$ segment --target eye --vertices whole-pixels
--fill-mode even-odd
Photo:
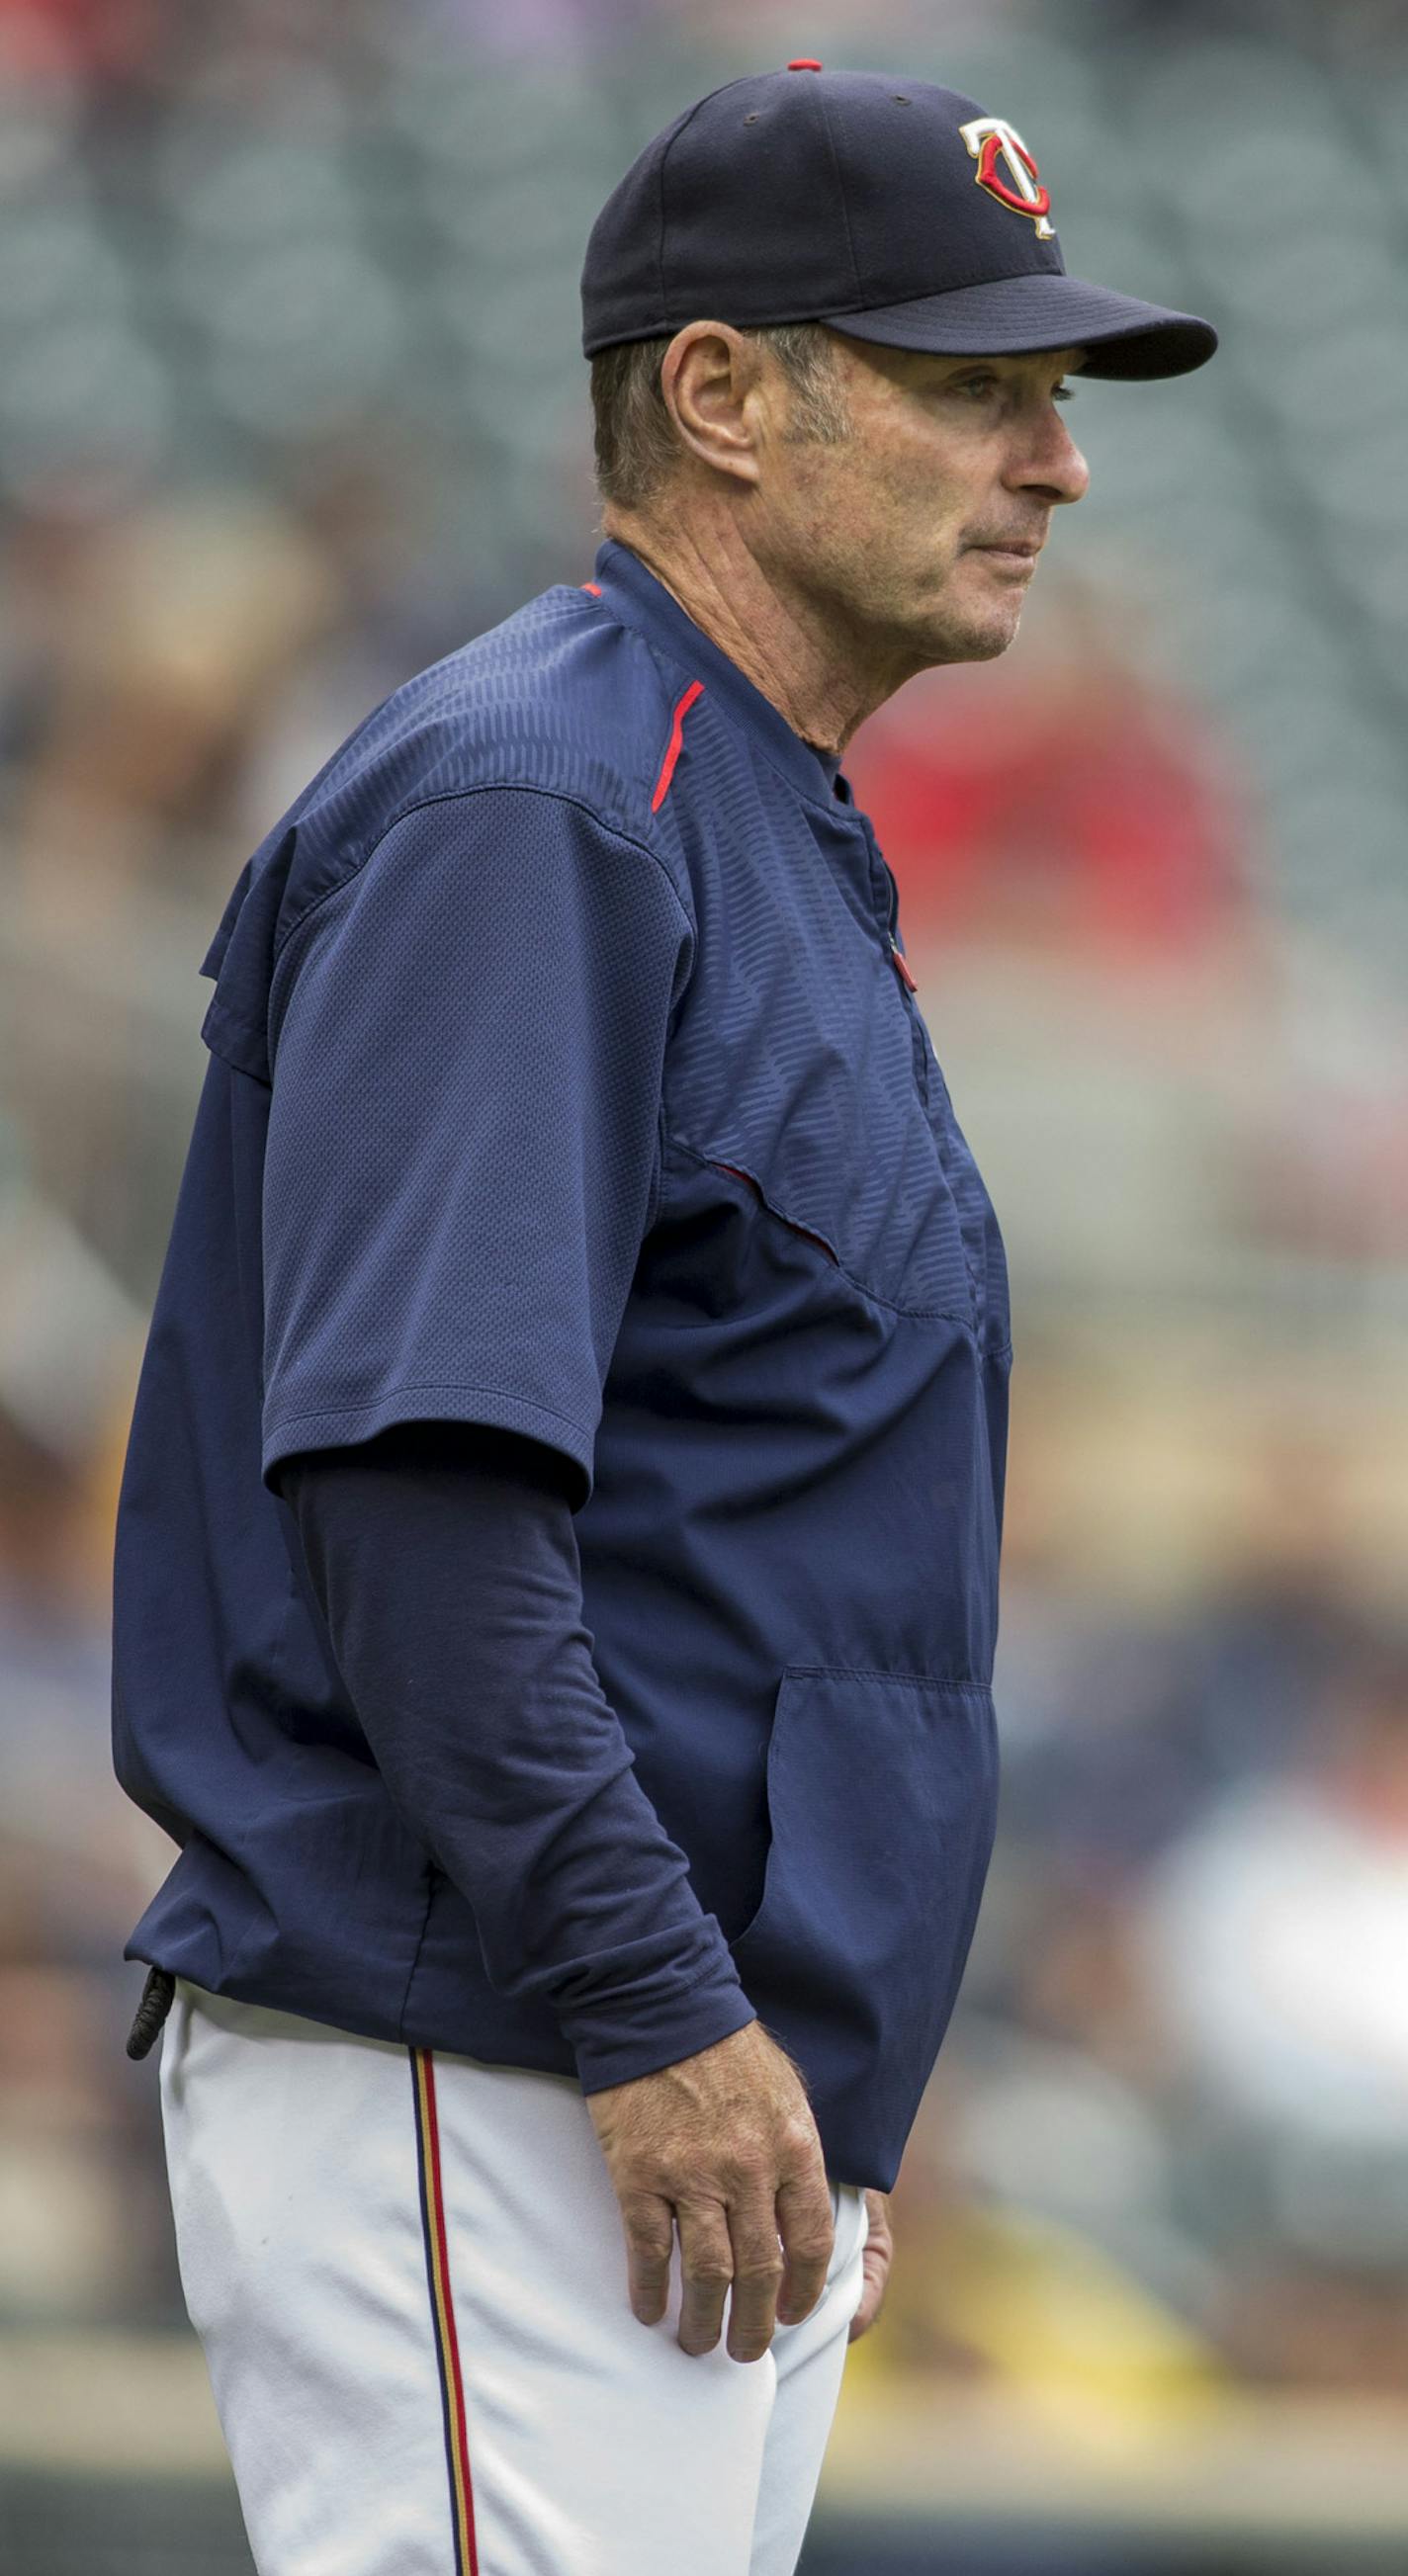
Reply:
[[[1053,389],[1052,400],[1058,404],[1067,404],[1075,398],[1076,388],[1063,381]]]
[[[993,389],[998,383],[996,376],[989,371],[980,370],[957,381],[955,388],[958,392],[983,394]]]

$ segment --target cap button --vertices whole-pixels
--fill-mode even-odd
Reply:
[[[811,71],[820,72],[823,68],[820,61],[810,58],[798,58],[788,62],[786,68],[790,71]]]

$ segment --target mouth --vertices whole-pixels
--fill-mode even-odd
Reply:
[[[974,541],[970,550],[982,553],[996,568],[1028,575],[1034,571],[1036,559],[1045,540],[1011,540],[1006,542],[988,543]]]

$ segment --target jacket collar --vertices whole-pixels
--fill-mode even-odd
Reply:
[[[849,804],[849,788],[842,777],[834,789],[831,765],[792,728],[780,711],[702,630],[636,554],[616,540],[606,540],[598,550],[594,578],[604,604],[620,622],[637,630],[690,678],[702,680],[707,692],[759,740],[770,761],[805,795],[832,808]]]

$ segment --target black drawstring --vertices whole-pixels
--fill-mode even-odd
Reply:
[[[171,1973],[156,1967],[151,1967],[126,2043],[126,2053],[130,2059],[143,2059],[150,2051],[170,2009],[174,1994],[175,1979]]]

